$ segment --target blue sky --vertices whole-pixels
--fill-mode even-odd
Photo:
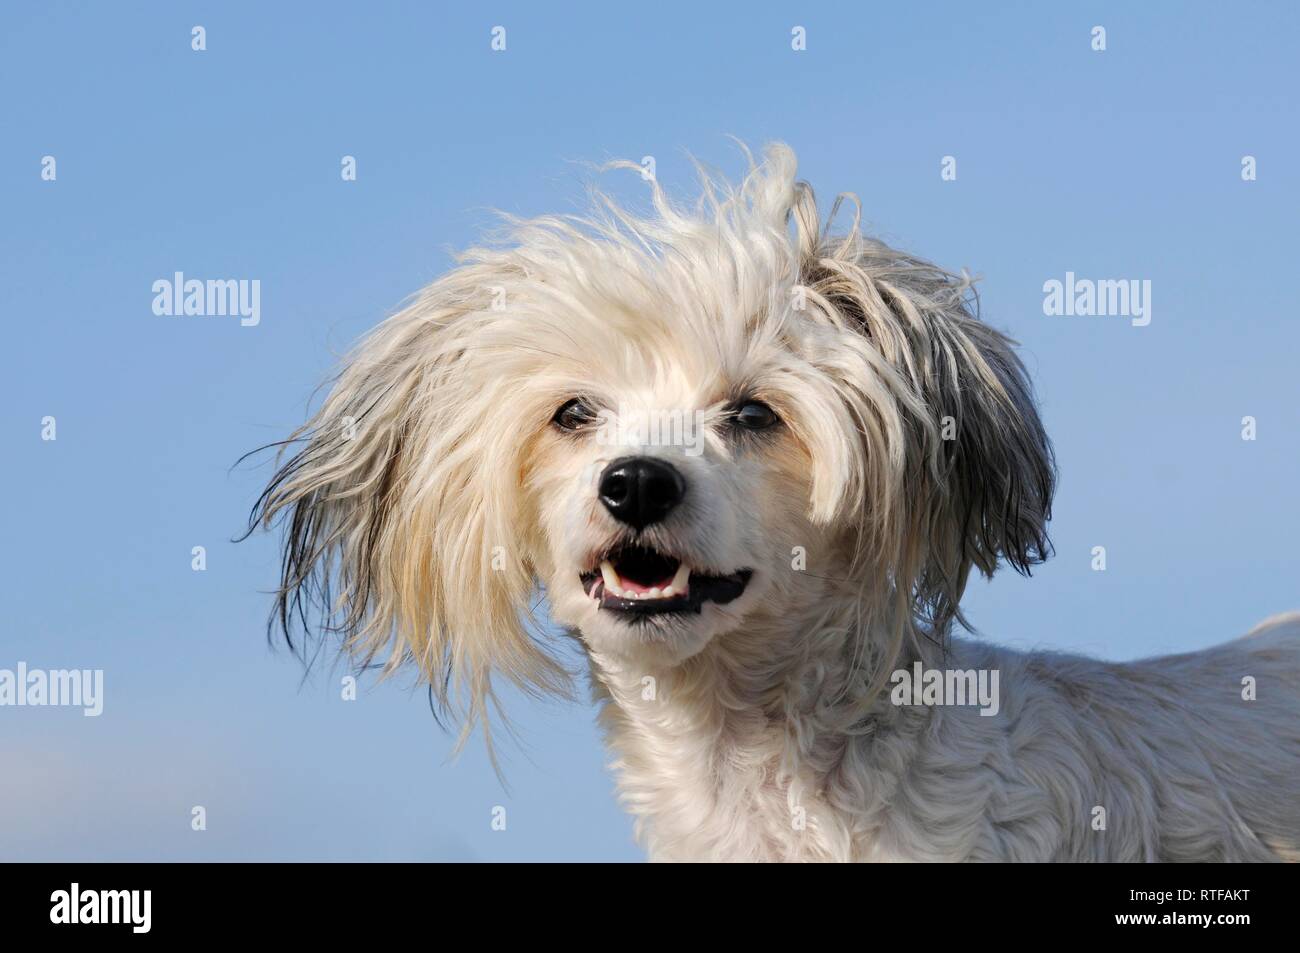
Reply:
[[[1052,532],[1058,555],[1028,580],[1009,575],[973,585],[964,606],[980,631],[1001,642],[1127,658],[1212,645],[1300,602],[1296,488],[1300,450],[1300,311],[1291,288],[1300,173],[1295,44],[1300,16],[1294,4],[817,4],[618,4],[587,13],[522,2],[463,9],[419,3],[316,5],[171,3],[7,4],[0,18],[0,276],[8,337],[0,403],[9,540],[1,557],[7,600],[0,666],[103,668],[106,700],[99,719],[69,709],[0,707],[0,859],[639,860],[629,822],[617,806],[589,703],[507,701],[522,742],[505,748],[506,790],[475,739],[458,760],[411,682],[364,683],[357,702],[339,699],[341,670],[322,665],[303,683],[301,664],[263,638],[278,553],[271,537],[231,544],[268,470],[230,467],[243,452],[289,433],[337,355],[493,224],[492,208],[526,215],[580,209],[592,162],[654,155],[660,180],[681,196],[692,187],[687,151],[733,172],[742,164],[727,136],[790,142],[819,195],[857,191],[871,232],[944,265],[980,274],[985,318],[1020,340],[1062,468]],[[152,282],[176,273],[261,280],[261,322],[154,315]],[[1066,275],[1152,281],[1152,321],[1043,314],[1043,282]],[[606,183],[617,194],[640,195],[635,176]],[[341,181],[341,156],[357,157],[357,181]],[[506,26],[507,51],[489,50],[494,25]],[[208,830],[190,830],[192,806],[206,807]],[[41,419],[57,417],[57,441],[41,441]],[[193,546],[207,547],[207,571],[191,571]],[[790,50],[793,26],[807,28],[807,51]],[[1257,157],[1258,180],[1241,180],[1244,155]],[[1106,26],[1106,52],[1090,49],[1093,26]],[[1107,571],[1090,569],[1095,545],[1107,547]],[[191,50],[192,26],[206,27],[207,50]],[[957,180],[940,179],[943,156],[956,157]],[[1245,415],[1257,418],[1257,440],[1240,439]],[[57,180],[41,180],[44,155],[56,157]],[[506,808],[506,831],[491,829],[494,807]]]

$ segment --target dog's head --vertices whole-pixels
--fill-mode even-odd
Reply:
[[[493,671],[529,687],[560,688],[565,678],[532,624],[543,595],[554,620],[577,631],[599,661],[649,668],[678,665],[721,638],[779,631],[789,640],[828,603],[854,602],[860,618],[879,612],[941,634],[953,618],[971,566],[990,574],[1002,558],[1022,570],[1044,556],[1054,466],[1024,372],[1007,340],[972,314],[969,282],[860,235],[856,216],[845,237],[829,238],[789,149],[775,145],[735,190],[708,179],[699,209],[681,212],[653,186],[655,214],[638,219],[606,201],[592,218],[516,221],[508,246],[477,250],[361,343],[260,502],[256,515],[268,523],[283,514],[287,527],[279,618],[287,625],[315,603],[356,652],[416,662],[440,694],[464,692],[471,718],[484,712]]]

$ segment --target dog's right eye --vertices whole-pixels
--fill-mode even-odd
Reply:
[[[573,398],[559,407],[553,416],[552,423],[563,430],[574,431],[596,420],[596,413],[580,398]]]
[[[746,430],[755,431],[764,430],[774,426],[779,422],[778,415],[767,405],[759,401],[747,401],[742,404],[738,405],[733,412],[733,419],[736,425]]]

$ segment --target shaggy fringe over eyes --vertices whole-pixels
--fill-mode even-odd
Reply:
[[[276,474],[250,514],[250,529],[284,524],[283,566],[274,617],[292,646],[294,629],[337,634],[352,655],[368,666],[382,655],[384,672],[414,661],[435,697],[464,724],[462,741],[493,704],[492,672],[534,693],[566,692],[569,674],[540,646],[531,608],[537,582],[527,555],[538,518],[527,511],[521,484],[532,442],[526,427],[542,428],[554,409],[555,385],[546,362],[575,353],[589,358],[575,324],[598,336],[627,315],[655,308],[677,294],[684,323],[707,321],[724,354],[742,354],[753,340],[782,341],[805,410],[790,421],[811,466],[810,518],[843,526],[854,543],[849,575],[857,581],[865,629],[888,632],[875,681],[882,682],[907,637],[943,637],[952,622],[971,567],[991,575],[1001,558],[1022,572],[1044,557],[1055,466],[1023,368],[1006,338],[980,322],[970,281],[860,235],[860,210],[846,236],[828,235],[841,201],[823,229],[811,188],[796,180],[794,153],[774,144],[736,188],[702,171],[702,198],[693,212],[679,209],[652,183],[653,216],[636,217],[602,196],[591,216],[514,221],[506,244],[467,251],[458,267],[373,331],[347,360],[319,412],[284,445]],[[808,307],[793,312],[790,292],[804,289]],[[508,312],[492,306],[500,292],[512,303]]]

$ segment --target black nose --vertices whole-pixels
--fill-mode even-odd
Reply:
[[[664,519],[684,496],[685,484],[677,470],[667,463],[647,457],[617,459],[603,471],[599,484],[600,499],[610,514],[620,521],[639,530]]]

